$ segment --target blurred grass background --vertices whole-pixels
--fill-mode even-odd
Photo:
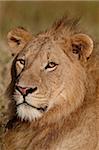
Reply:
[[[18,26],[22,26],[25,28],[29,29],[32,33],[36,34],[36,33],[46,29],[51,26],[54,21],[58,18],[62,17],[65,13],[73,17],[77,17],[81,16],[81,24],[88,32],[89,33],[96,38],[99,39],[99,3],[98,1],[94,2],[90,1],[84,2],[86,1],[80,2],[75,1],[73,2],[51,2],[49,1],[45,2],[39,1],[41,2],[30,2],[24,1],[26,2],[18,1],[14,1],[10,2],[4,1],[6,2],[1,1],[3,2],[0,2],[0,125],[5,119],[6,113],[6,107],[5,102],[7,105],[7,99],[4,98],[4,92],[8,84],[10,79],[9,72],[7,68],[9,68],[9,63],[11,59],[8,46],[7,47],[6,37],[9,30],[14,27]],[[0,129],[0,135],[2,132],[2,125]]]

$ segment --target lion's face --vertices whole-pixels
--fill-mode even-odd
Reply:
[[[31,121],[40,117],[41,117],[47,113],[52,109],[57,106],[66,104],[66,110],[68,106],[69,106],[72,112],[76,108],[80,105],[83,100],[85,95],[86,79],[86,75],[84,67],[81,64],[79,59],[80,55],[78,51],[76,50],[79,50],[76,44],[79,42],[80,38],[84,38],[85,35],[79,33],[79,39],[78,36],[75,41],[75,36],[70,42],[70,38],[65,39],[65,43],[64,44],[59,42],[53,38],[49,36],[47,37],[43,35],[39,35],[28,40],[27,41],[24,47],[20,48],[13,62],[12,66],[14,74],[12,72],[12,79],[14,75],[14,79],[15,78],[13,97],[16,103],[17,111],[18,116],[22,119]],[[13,48],[15,45],[15,42],[17,42],[17,48],[19,44],[20,46],[20,41],[16,40],[15,37],[11,39],[12,33],[11,35],[9,34],[10,38],[9,38]],[[89,41],[92,45],[92,41],[89,39]],[[85,45],[86,45],[88,39],[87,40],[85,39],[86,42]],[[88,38],[90,37],[86,36],[85,38]],[[13,45],[12,41],[13,43],[14,41],[14,46]],[[24,29],[20,29],[18,30],[22,30]],[[25,32],[27,31],[22,31]]]
[[[18,115],[24,119],[28,119],[31,120],[35,118],[37,118],[41,116],[52,107],[54,106],[55,101],[57,102],[58,98],[59,100],[60,95],[65,87],[65,83],[64,81],[66,74],[64,74],[64,69],[66,68],[62,67],[66,65],[68,69],[70,67],[69,63],[69,59],[68,56],[64,62],[64,59],[65,55],[59,47],[56,48],[56,44],[52,43],[54,42],[49,41],[49,43],[45,43],[42,47],[38,43],[38,41],[36,42],[31,41],[31,42],[26,48],[22,50],[16,58],[15,62],[16,74],[17,77],[15,85],[14,99],[15,99],[17,107],[17,111]],[[67,68],[67,77],[69,80],[69,71]],[[59,52],[62,55],[58,55]]]

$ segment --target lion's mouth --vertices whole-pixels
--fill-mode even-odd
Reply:
[[[21,105],[25,104],[29,106],[42,112],[45,112],[47,110],[48,106],[41,107],[37,107],[32,105],[25,101],[16,105],[18,107]]]

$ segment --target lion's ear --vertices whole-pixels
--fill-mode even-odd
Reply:
[[[13,29],[8,33],[7,37],[9,46],[11,50],[12,55],[15,55],[16,54],[23,49],[26,44],[32,39],[32,34],[28,32],[28,31],[21,27],[18,27]]]
[[[93,50],[93,41],[92,40],[88,35],[79,33],[79,34],[72,35],[74,36],[71,38],[72,46],[72,52],[77,55],[78,55],[79,60],[81,58],[87,58],[85,59],[89,58],[89,57],[91,54]]]

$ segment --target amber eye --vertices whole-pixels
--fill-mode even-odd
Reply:
[[[54,62],[49,62],[45,68],[46,69],[54,68],[59,64],[57,64]]]
[[[25,64],[25,60],[23,59],[17,59],[16,63],[16,67],[17,75],[18,75],[23,71]]]
[[[25,60],[23,59],[19,59],[16,61],[22,65],[25,65]]]
[[[18,72],[22,71],[20,70],[24,68],[25,64],[25,60],[23,59],[18,59],[16,62],[16,67]]]

